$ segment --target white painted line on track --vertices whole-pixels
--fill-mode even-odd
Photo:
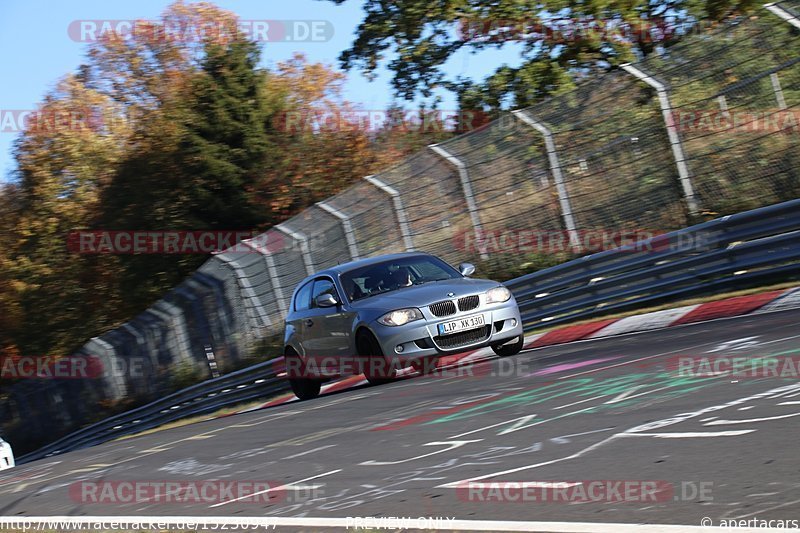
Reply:
[[[607,395],[603,394],[605,395],[600,395],[581,400],[567,404],[552,408],[552,410],[558,410],[576,405],[594,400],[600,399],[606,397]]]
[[[756,430],[751,429],[747,430],[731,431],[707,432],[685,432],[663,433],[637,433],[631,435],[639,436],[661,438],[692,438],[715,437],[738,436],[755,432]]]
[[[214,508],[219,507],[245,499],[249,499],[259,495],[281,490],[285,490],[305,482],[330,475],[340,472],[343,469],[339,469],[310,477],[290,483],[274,487],[258,492],[242,496],[241,497],[229,500],[216,504],[210,506],[210,508]]]
[[[583,485],[583,482],[568,482],[564,481],[560,482],[546,481],[528,481],[518,482],[497,481],[493,482],[468,482],[464,484],[463,489],[471,489],[488,488],[492,489],[499,488],[511,488],[515,489],[520,488],[566,488]]]
[[[612,404],[617,403],[629,398],[633,393],[647,386],[648,385],[638,385],[632,387],[628,390],[624,391],[615,397],[603,403],[607,404]],[[654,392],[653,390],[648,392]]]
[[[754,401],[755,400],[769,398],[787,391],[796,391],[800,384],[792,384],[775,388],[743,398],[704,408],[697,411],[678,414],[669,418],[643,424],[613,435],[575,453],[563,457],[470,478],[439,485],[435,488],[460,488],[464,483],[496,478],[506,475],[547,466],[580,458],[587,454],[621,438],[636,437],[646,432],[681,423],[707,414]]]
[[[359,465],[366,466],[383,466],[400,464],[428,457],[450,451],[470,443],[480,442],[484,439],[479,439],[475,440],[457,441],[435,442],[424,443],[423,446],[447,446],[447,448],[426,454],[397,461],[378,461],[370,460],[359,463]]]
[[[514,432],[526,429],[559,419],[579,414],[595,409],[595,406],[569,412],[555,417],[528,424],[524,424],[535,415],[528,415],[519,417],[476,429],[449,437],[450,439],[459,438],[466,435],[472,434],[516,422],[514,425],[500,432],[499,435],[503,435]]]
[[[283,460],[289,459],[293,459],[299,457],[312,453],[325,449],[337,446],[334,444],[330,445],[326,445],[322,446],[309,450],[292,455],[283,458]]]
[[[751,419],[741,420],[716,420],[709,422],[705,423],[704,426],[726,425],[739,424],[753,423],[789,418],[797,416],[800,416],[800,413],[791,413],[793,414],[782,415],[767,417]]]

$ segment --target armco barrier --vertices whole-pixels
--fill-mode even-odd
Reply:
[[[518,300],[526,332],[613,311],[618,312],[686,297],[750,286],[774,279],[782,279],[800,271],[800,199],[721,218],[624,247],[591,255],[506,282]]]
[[[758,284],[770,279],[785,279],[800,273],[800,199],[729,216],[660,236],[633,245],[599,253],[514,279],[506,283],[515,295],[521,310],[526,332],[592,316],[676,299],[689,295],[696,296]],[[284,369],[282,357],[195,385],[134,410],[113,417],[82,429],[19,459],[21,463],[89,446],[148,429],[185,417],[211,412],[223,407],[288,390],[288,383],[276,375]]]
[[[104,420],[66,436],[42,448],[17,459],[18,464],[29,462],[53,455],[87,447],[128,435],[141,432],[183,418],[212,412],[228,405],[232,405],[288,390],[288,382],[276,376],[283,370],[283,358],[281,357],[192,386],[141,407]]]

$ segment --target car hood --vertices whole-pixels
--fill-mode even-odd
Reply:
[[[444,300],[459,298],[463,296],[484,292],[502,284],[489,280],[465,278],[456,278],[399,289],[370,297],[354,302],[351,307],[360,310],[381,310],[385,311],[407,307],[423,307]],[[454,293],[453,297],[447,294]]]

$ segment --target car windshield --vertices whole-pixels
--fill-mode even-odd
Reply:
[[[442,260],[431,256],[412,256],[387,261],[351,270],[341,275],[341,281],[350,301],[355,301],[382,293],[431,282],[457,278],[461,277],[460,273]]]

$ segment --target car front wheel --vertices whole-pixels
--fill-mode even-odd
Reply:
[[[358,355],[363,358],[365,365],[365,369],[364,373],[367,380],[370,384],[375,385],[383,384],[393,380],[396,376],[396,370],[385,357],[379,343],[372,333],[366,331],[360,331],[356,339],[356,344]]]
[[[498,356],[502,357],[506,357],[515,355],[519,353],[522,349],[524,345],[524,335],[520,335],[515,341],[509,343],[496,345],[491,345],[492,349]]]
[[[320,395],[321,385],[321,381],[307,378],[296,378],[289,380],[292,391],[300,400],[306,400],[315,398]]]

